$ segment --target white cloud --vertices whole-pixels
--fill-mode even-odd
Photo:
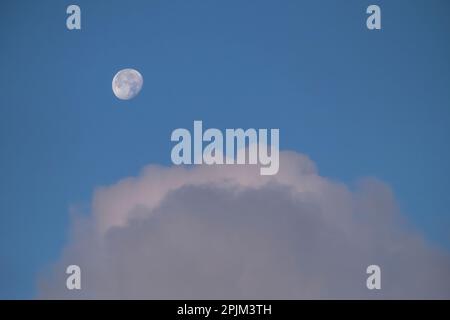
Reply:
[[[62,256],[39,280],[39,297],[48,298],[257,298],[450,298],[450,259],[448,253],[440,250],[427,243],[417,231],[410,229],[398,209],[391,191],[386,185],[375,179],[363,179],[353,191],[345,185],[320,176],[314,164],[307,157],[291,152],[280,152],[280,172],[275,176],[260,176],[258,166],[244,165],[199,166],[190,168],[149,166],[138,177],[125,179],[112,186],[99,188],[94,195],[91,217],[76,219],[72,227],[73,237]],[[76,263],[82,270],[82,291],[70,291],[65,288],[65,266]],[[366,287],[366,267],[371,264],[381,265],[382,273],[382,291],[369,291]]]

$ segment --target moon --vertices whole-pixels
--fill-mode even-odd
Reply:
[[[112,81],[112,89],[116,97],[122,100],[129,100],[137,96],[142,88],[143,84],[143,78],[141,74],[135,69],[128,68],[119,71],[114,77]]]

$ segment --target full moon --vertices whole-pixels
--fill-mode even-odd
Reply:
[[[138,71],[133,69],[128,68],[119,71],[114,77],[112,83],[112,89],[117,98],[124,100],[128,100],[133,98],[138,95],[143,85],[143,77]]]

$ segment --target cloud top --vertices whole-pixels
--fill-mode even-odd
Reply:
[[[137,177],[126,178],[111,186],[98,188],[94,195],[91,215],[86,218],[79,217],[74,220],[71,240],[60,258],[39,280],[39,298],[106,298],[229,299],[369,298],[450,298],[450,259],[448,253],[432,246],[423,239],[419,232],[410,228],[398,208],[391,190],[384,183],[372,178],[362,179],[353,190],[344,184],[320,176],[314,163],[305,156],[292,152],[280,152],[280,172],[274,176],[260,176],[258,167],[249,165],[178,167],[168,168],[150,165]],[[70,291],[65,288],[65,268],[71,264],[80,265],[82,272],[82,289]],[[366,267],[372,264],[380,265],[382,272],[382,290],[368,290],[366,286]]]

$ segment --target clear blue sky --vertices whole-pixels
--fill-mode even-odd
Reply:
[[[321,174],[350,184],[361,176],[376,176],[391,185],[402,209],[414,226],[423,231],[428,239],[450,249],[450,153],[448,145],[450,134],[450,4],[447,0],[415,1],[314,0],[304,1],[221,0],[163,1],[11,1],[2,1],[0,16],[0,298],[30,298],[34,296],[38,272],[58,257],[67,240],[71,205],[77,205],[88,211],[93,189],[137,173],[147,163],[170,165],[170,134],[175,128],[192,126],[193,120],[203,120],[204,127],[231,128],[280,128],[280,148],[308,154],[317,164]],[[112,94],[111,81],[116,71],[126,67],[137,68],[144,76],[144,87],[139,96],[129,101],[120,101]],[[68,31],[65,25],[67,5],[77,3],[82,10],[82,31]],[[368,4],[379,4],[382,10],[382,31],[368,31],[365,25]]]

